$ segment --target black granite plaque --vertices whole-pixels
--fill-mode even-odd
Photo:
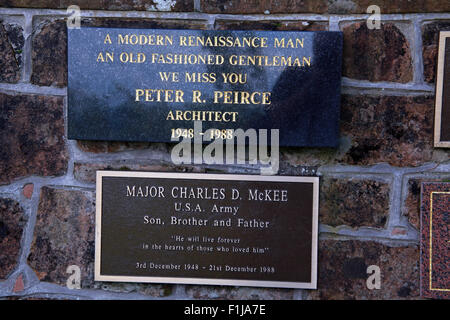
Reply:
[[[450,31],[445,32],[440,32],[438,63],[436,87],[435,130],[435,147],[450,147]]]
[[[300,288],[316,288],[318,208],[318,177],[284,177],[201,174],[155,173],[112,171],[98,171],[97,176],[95,281],[118,281],[231,285]]]
[[[193,128],[193,120],[202,120],[202,133],[211,128],[232,132],[236,129],[280,129],[280,146],[304,146],[334,147],[338,144],[342,42],[342,34],[338,32],[297,32],[229,31],[82,28],[68,30],[68,139],[170,142],[172,137],[178,138]]]

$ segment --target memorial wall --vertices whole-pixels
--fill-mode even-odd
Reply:
[[[0,0],[0,299],[193,299],[329,300],[336,299],[449,299],[450,125],[450,4],[446,1],[329,0],[281,1],[140,0],[136,1],[30,1]]]

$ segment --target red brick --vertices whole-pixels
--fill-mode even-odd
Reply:
[[[24,286],[23,277],[21,273],[16,280],[16,281],[14,285],[13,292],[16,293],[20,292],[24,290]]]
[[[33,193],[34,185],[33,183],[29,183],[25,185],[24,185],[22,190],[23,194],[27,199],[31,199]]]

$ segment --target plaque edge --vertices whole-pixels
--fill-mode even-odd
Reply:
[[[440,31],[439,36],[439,47],[438,51],[437,72],[436,78],[435,101],[434,129],[434,148],[450,148],[450,141],[441,141],[441,126],[442,104],[443,84],[444,86],[443,80],[445,52],[445,41],[448,39],[450,42],[450,31]]]
[[[95,229],[95,250],[94,273],[94,281],[126,282],[147,283],[164,283],[179,284],[214,285],[240,286],[303,289],[317,289],[318,234],[319,185],[320,179],[318,176],[278,176],[222,174],[194,173],[152,172],[103,170],[96,171],[96,206]],[[311,277],[309,282],[270,281],[256,280],[212,278],[167,277],[124,276],[110,276],[101,274],[101,218],[102,208],[101,204],[102,192],[102,183],[103,177],[138,177],[157,178],[205,180],[211,179],[224,180],[264,181],[273,182],[297,182],[312,183],[313,191],[312,218],[311,261]]]

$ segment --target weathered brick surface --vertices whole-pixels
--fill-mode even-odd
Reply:
[[[126,171],[131,170],[135,171],[160,172],[158,171],[167,172],[204,172],[204,169],[189,165],[184,166],[182,165],[179,166],[168,163],[139,163],[127,161],[115,161],[108,163],[86,163],[76,162],[74,165],[74,178],[82,182],[89,183],[95,183],[96,179],[96,171],[101,170],[117,170]]]
[[[13,271],[17,264],[21,248],[21,240],[24,226],[26,222],[26,218],[23,210],[18,202],[14,200],[6,198],[0,198],[0,279],[3,280]]]
[[[318,290],[307,290],[308,299],[321,299],[325,300],[336,299],[419,299],[419,248],[415,244],[407,247],[391,247],[372,241],[359,241],[353,240],[345,241],[319,240]],[[379,266],[381,273],[381,289],[368,290],[366,283],[368,276],[366,268],[371,265]]]
[[[408,41],[396,25],[392,23],[381,23],[381,29],[369,30],[365,21],[356,23],[344,24],[342,28],[344,39],[343,62],[343,76],[355,79],[366,80],[373,82],[380,81],[386,81],[406,83],[413,79],[413,71],[410,45]]]
[[[401,0],[394,1],[390,0],[288,0],[283,0],[279,1],[271,0],[201,0],[201,8],[203,12],[212,13],[230,13],[237,14],[248,13],[260,14],[268,11],[271,13],[319,13],[342,14],[348,14],[352,13],[363,14],[367,12],[367,8],[371,5],[378,5],[382,13],[402,13],[425,12],[446,12],[450,11],[450,4],[445,0],[421,0],[417,1]]]
[[[253,21],[245,20],[241,21],[233,20],[221,20],[219,19],[215,21],[215,29],[222,30],[263,30],[286,31],[321,31],[328,30],[328,22],[308,21],[279,21],[273,20]]]
[[[78,5],[82,11],[83,9],[100,10],[127,10],[150,11],[193,11],[194,5],[194,0],[159,1],[145,0],[107,0],[109,1],[101,0],[4,0],[1,6],[6,7],[40,8],[65,9],[71,5]]]
[[[79,266],[81,270],[81,283],[82,289],[93,286],[94,260],[95,222],[95,193],[87,190],[72,190],[53,187],[43,187],[41,191],[33,240],[30,253],[28,257],[28,263],[35,271],[40,280],[66,286],[68,275],[66,271],[68,266],[73,265]]]
[[[344,95],[341,107],[341,136],[348,137],[351,141],[351,146],[339,162],[357,165],[369,165],[382,162],[386,162],[394,166],[416,166],[431,160],[433,153],[433,121],[432,117],[435,99],[431,96],[411,96],[407,97],[399,96],[376,96],[360,95],[356,96]]]
[[[352,227],[360,227],[365,226],[381,228],[385,226],[389,213],[389,193],[390,189],[388,184],[373,180],[349,180],[325,177],[321,179],[320,188],[320,195],[319,222],[326,225],[335,226],[346,225]]]
[[[190,286],[190,285],[186,287],[186,293],[189,298],[198,299],[236,300],[288,300],[293,298],[294,289],[280,289],[262,288],[240,287],[216,286]]]
[[[0,184],[8,183],[16,179],[30,175],[47,176],[56,176],[64,174],[67,169],[67,161],[68,155],[64,139],[63,98],[61,97],[30,95],[9,95],[0,93],[0,146]]]
[[[422,49],[424,69],[424,79],[426,82],[433,83],[435,82],[436,74],[438,51],[439,37],[439,31],[450,31],[450,20],[441,20],[439,21],[427,22],[422,25]]]
[[[13,24],[4,23],[0,22],[0,82],[15,83],[19,81],[21,77],[22,59],[22,53],[24,42],[23,30],[21,26]]]

